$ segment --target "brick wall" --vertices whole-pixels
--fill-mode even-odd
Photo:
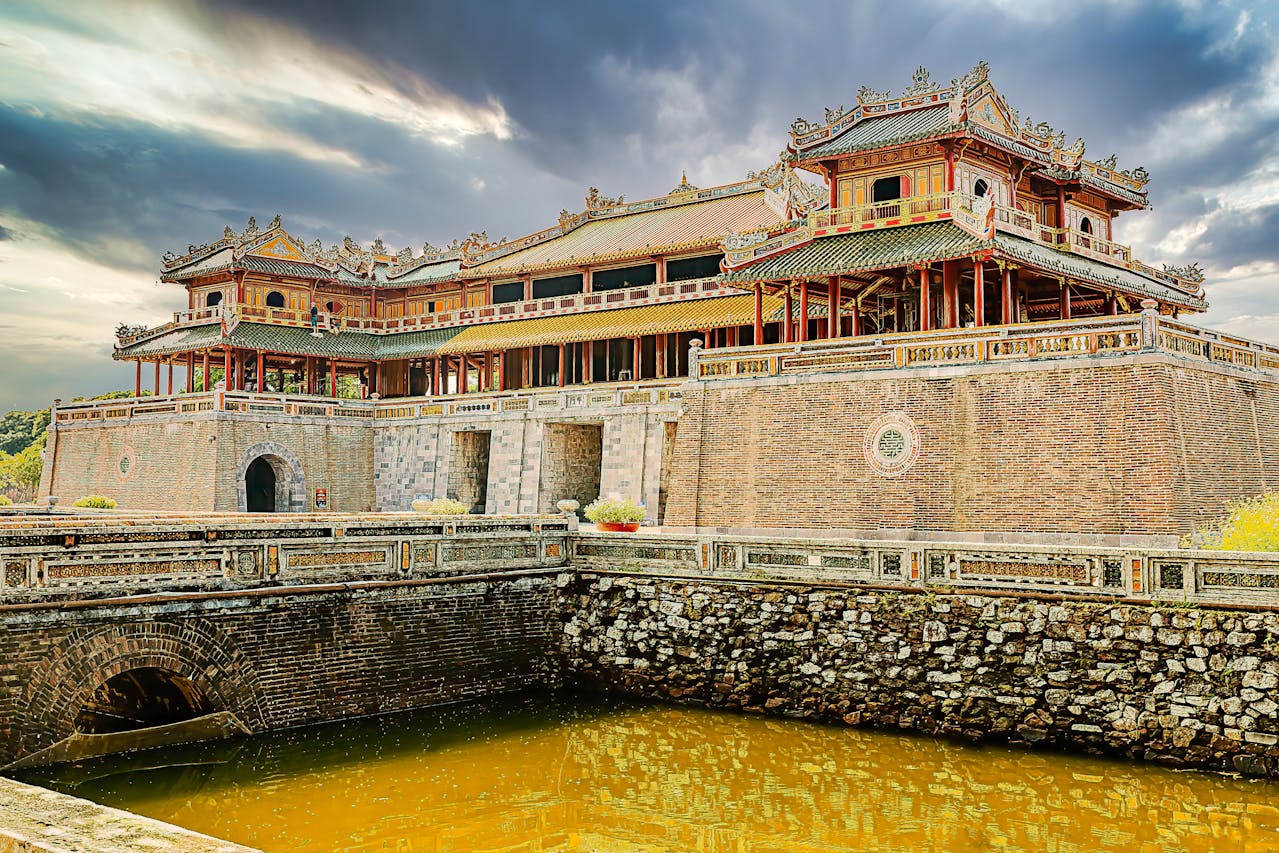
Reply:
[[[70,733],[74,717],[94,688],[113,675],[141,666],[163,667],[192,680],[213,698],[216,710],[231,710],[254,732],[465,700],[551,682],[552,620],[547,618],[553,598],[553,581],[545,576],[518,579],[389,586],[346,591],[259,595],[217,600],[165,601],[141,598],[127,608],[105,605],[79,610],[9,610],[0,612],[0,655],[5,671],[23,676],[0,678],[0,748],[4,762],[47,746]]]
[[[667,524],[736,527],[827,527],[1176,536],[1190,531],[1198,520],[1219,516],[1225,501],[1279,485],[1279,385],[1213,366],[1198,366],[1160,355],[1032,368],[954,368],[797,379],[695,383],[685,387],[686,410],[677,428]],[[884,477],[867,462],[866,436],[883,417],[902,416],[917,428],[918,457],[906,471]]]
[[[57,429],[56,451],[47,465],[41,493],[57,495],[65,505],[86,494],[103,494],[116,500],[121,508],[190,511],[235,511],[239,508],[238,475],[259,446],[278,446],[294,458],[302,472],[306,509],[314,509],[315,488],[327,488],[330,510],[348,512],[371,511],[374,507],[371,429],[364,425],[335,424],[319,419],[272,420],[223,413],[187,418],[143,417],[117,426],[73,426]]]

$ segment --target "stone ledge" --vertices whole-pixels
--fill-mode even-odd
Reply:
[[[98,804],[82,799],[0,777],[0,853],[134,853],[139,850],[188,853],[261,853],[252,848],[210,837],[155,820]]]

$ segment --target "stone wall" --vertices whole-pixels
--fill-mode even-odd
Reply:
[[[680,526],[845,528],[953,532],[971,531],[1097,534],[1174,538],[1221,514],[1225,501],[1279,486],[1279,383],[1261,374],[1154,353],[1115,358],[1073,358],[1056,363],[1010,364],[696,382],[686,386],[674,457],[667,523]]]
[[[123,604],[103,603],[80,608],[0,606],[0,659],[9,675],[0,680],[0,764],[37,751],[71,734],[75,716],[93,690],[110,677],[138,667],[159,667],[191,680],[212,699],[216,711],[229,710],[254,732],[459,701],[553,683],[554,626],[547,616],[553,600],[553,582],[543,574],[497,580],[400,582],[341,588],[262,590],[222,596],[138,596]]]
[[[455,449],[459,435],[478,430],[490,434],[485,509],[488,514],[531,513],[551,510],[567,491],[592,498],[601,495],[628,497],[648,507],[650,520],[657,521],[664,470],[673,446],[665,439],[678,411],[674,402],[660,405],[619,407],[591,416],[571,417],[562,413],[453,416],[441,419],[379,423],[373,428],[373,484],[379,511],[406,511],[416,493],[439,497],[453,487],[453,466],[461,458]]]
[[[98,853],[133,853],[144,850],[160,853],[175,851],[186,853],[260,853],[251,848],[209,837],[183,828],[46,789],[0,777],[0,853],[69,853],[73,851],[94,851]]]
[[[490,449],[491,433],[487,431],[457,431],[452,434],[452,447],[448,485],[445,497],[467,504],[471,512],[484,513],[487,502],[487,492],[490,470]]]
[[[570,499],[576,500],[584,507],[600,495],[602,440],[603,426],[592,424],[547,423],[544,430],[538,512],[551,513],[556,511],[556,504],[559,500]]]
[[[686,703],[1033,746],[1066,747],[1192,767],[1279,776],[1279,614],[971,595],[949,595],[725,582],[675,580],[582,573],[561,576],[559,601],[567,670],[607,690]]]

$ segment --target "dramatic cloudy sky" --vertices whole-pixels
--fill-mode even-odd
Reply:
[[[918,0],[883,2],[502,2],[139,2],[29,2],[0,4],[0,410],[131,385],[131,370],[109,359],[116,321],[156,323],[184,304],[178,287],[156,284],[160,254],[218,237],[223,226],[283,214],[286,227],[305,239],[383,238],[393,247],[439,244],[484,228],[493,236],[514,236],[552,224],[560,208],[579,209],[587,185],[639,199],[669,191],[683,170],[699,186],[732,181],[773,159],[792,119],[851,102],[860,84],[899,92],[920,62],[944,83],[985,58],[998,88],[1026,115],[1086,139],[1091,158],[1119,153],[1121,166],[1149,168],[1153,210],[1121,219],[1118,236],[1148,262],[1203,262],[1214,307],[1202,322],[1279,342],[1279,12],[1274,2],[969,2]]]

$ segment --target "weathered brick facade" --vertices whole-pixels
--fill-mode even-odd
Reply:
[[[348,512],[371,511],[374,507],[371,471],[372,435],[369,425],[333,423],[320,418],[275,419],[226,413],[207,413],[184,417],[162,416],[133,419],[121,425],[62,425],[52,433],[55,450],[47,459],[40,493],[58,496],[65,505],[86,494],[104,494],[116,500],[121,508],[192,511],[244,511],[242,473],[250,458],[279,445],[295,458],[303,481],[304,505],[294,509],[314,509],[315,489],[326,489],[329,510]]]
[[[1154,354],[1115,359],[1074,359],[1046,364],[902,370],[891,372],[689,383],[676,441],[666,523],[679,526],[791,527],[1177,536],[1220,514],[1225,502],[1279,485],[1279,383],[1256,374]],[[917,457],[906,470],[882,475],[872,466],[866,444],[869,430],[886,415],[914,425]]]
[[[217,710],[230,710],[253,731],[272,730],[327,720],[427,706],[512,691],[553,681],[550,653],[556,643],[549,613],[553,600],[552,579],[544,576],[485,581],[394,584],[357,589],[250,593],[235,597],[171,600],[159,596],[72,610],[50,608],[4,612],[0,650],[9,672],[23,674],[0,682],[0,760],[6,762],[47,746],[71,733],[75,714],[92,691],[108,677],[139,667],[159,667],[191,680],[211,697]]]

